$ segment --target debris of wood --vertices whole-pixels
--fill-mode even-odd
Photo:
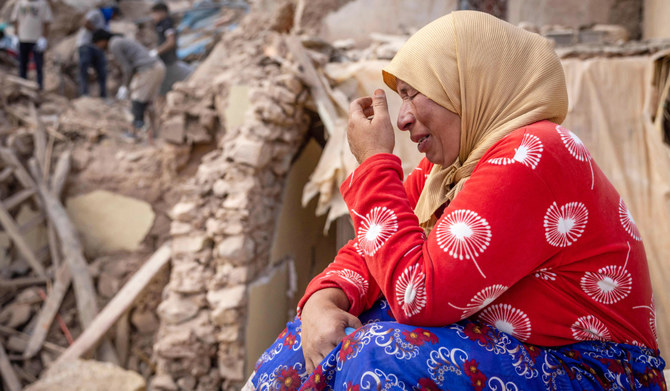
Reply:
[[[149,283],[154,276],[165,266],[171,257],[171,243],[167,242],[161,246],[133,276],[126,284],[90,324],[77,340],[59,357],[56,363],[60,363],[78,358],[84,354],[96,344],[125,312],[130,308],[136,298]]]
[[[0,344],[0,374],[2,374],[2,378],[10,391],[22,391],[22,386],[9,360],[5,350],[2,344]]]

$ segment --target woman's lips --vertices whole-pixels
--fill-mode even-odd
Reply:
[[[417,148],[420,153],[424,153],[425,152],[427,148],[427,144],[430,138],[430,135],[427,135],[418,140],[418,143]]]

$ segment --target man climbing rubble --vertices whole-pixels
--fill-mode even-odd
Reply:
[[[159,58],[152,56],[146,48],[134,40],[113,34],[105,30],[101,29],[93,32],[92,41],[95,46],[102,51],[109,51],[122,68],[123,73],[121,86],[117,93],[117,99],[126,100],[130,91],[131,109],[133,117],[133,132],[125,135],[130,138],[135,139],[137,130],[145,130],[144,114],[149,104],[157,97],[159,89],[165,75],[165,66]]]
[[[108,7],[94,8],[86,13],[84,23],[77,35],[77,43],[79,59],[79,91],[80,95],[89,95],[88,74],[89,67],[93,67],[96,73],[100,91],[100,97],[107,98],[106,82],[107,70],[105,53],[92,44],[92,35],[94,31],[101,29],[108,30],[110,21],[120,17],[120,11],[117,5]]]
[[[51,9],[47,0],[19,0],[14,7],[11,18],[14,24],[15,31],[18,38],[19,64],[19,73],[20,77],[27,79],[28,66],[31,54],[34,62],[37,76],[37,80],[40,90],[43,89],[43,54],[47,46],[47,37],[50,23],[53,18]]]
[[[155,30],[157,34],[158,42],[158,47],[149,52],[153,55],[158,55],[166,67],[166,75],[161,85],[160,94],[162,96],[166,95],[174,83],[186,79],[192,70],[186,63],[179,61],[177,53],[177,41],[178,35],[172,18],[169,14],[169,10],[168,5],[162,2],[158,2],[151,7],[151,16],[155,25]]]

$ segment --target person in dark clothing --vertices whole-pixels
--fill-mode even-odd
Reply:
[[[149,53],[160,57],[166,67],[166,75],[162,83],[159,95],[164,96],[169,91],[174,83],[185,79],[192,72],[189,66],[178,60],[177,49],[177,31],[174,26],[174,22],[170,16],[168,7],[164,2],[160,2],[153,5],[151,9],[151,16],[154,22],[158,40],[158,46]]]
[[[100,97],[107,98],[106,83],[106,60],[105,53],[92,44],[91,40],[93,32],[99,29],[103,29],[108,30],[110,21],[120,16],[120,9],[116,6],[91,9],[85,16],[85,20],[77,35],[77,43],[79,58],[79,89],[80,95],[89,95],[88,76],[88,72],[89,68],[93,67],[96,73],[100,90]]]
[[[133,115],[133,126],[135,130],[141,130],[145,128],[144,115],[147,108],[158,94],[161,83],[165,75],[165,67],[161,60],[154,56],[150,55],[148,50],[135,40],[114,35],[104,29],[94,31],[91,42],[101,50],[110,52],[117,63],[121,66],[123,73],[122,83],[117,94],[117,99],[126,100],[130,92],[131,106],[131,111]],[[135,133],[128,135],[134,137]]]

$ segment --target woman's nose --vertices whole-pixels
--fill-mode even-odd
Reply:
[[[415,118],[407,104],[403,102],[400,108],[397,121],[397,127],[401,130],[406,131],[410,130],[411,126],[415,122]]]

